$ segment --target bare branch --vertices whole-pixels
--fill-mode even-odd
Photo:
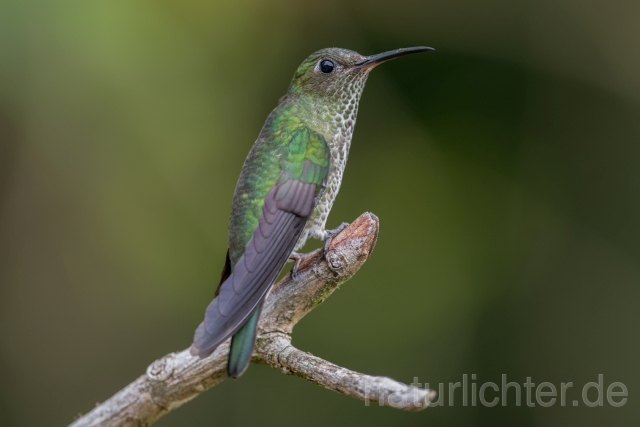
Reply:
[[[301,318],[326,299],[335,289],[354,275],[371,253],[377,239],[379,224],[377,217],[370,213],[364,213],[334,238],[324,258],[321,249],[304,256],[294,280],[288,275],[274,286],[265,303],[260,322],[253,362],[269,365],[291,375],[298,376],[331,390],[363,400],[406,410],[420,410],[425,408],[436,393],[427,389],[406,385],[385,377],[370,376],[346,369],[295,348],[291,344],[291,334],[294,326]],[[227,341],[209,357],[202,360],[189,354],[188,350],[169,354],[151,364],[146,373],[106,401],[72,423],[70,427],[107,426],[139,426],[148,425],[226,378],[226,365],[229,346]]]
[[[352,371],[297,349],[291,345],[290,336],[280,333],[274,333],[269,336],[262,336],[262,359],[257,361],[279,369],[287,374],[297,376],[342,394],[364,400],[367,405],[371,402],[406,410],[415,411],[425,409],[430,401],[435,395],[434,391],[404,384],[386,377],[379,377],[367,375]]]

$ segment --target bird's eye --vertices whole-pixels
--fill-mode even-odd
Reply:
[[[335,67],[335,65],[333,61],[326,59],[320,61],[319,67],[320,71],[325,74],[329,74],[334,71]]]

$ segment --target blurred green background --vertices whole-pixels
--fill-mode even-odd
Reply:
[[[355,426],[363,425],[496,426],[636,425],[640,412],[636,392],[639,386],[640,264],[640,2],[581,0],[510,1],[506,0],[288,1],[16,1],[0,2],[0,426],[65,425],[136,378],[156,358],[187,347],[212,295],[223,263],[231,197],[240,167],[266,116],[286,90],[295,68],[310,52],[334,45],[367,54],[414,45],[434,45],[436,52],[390,62],[372,72],[364,93],[345,180],[328,224],[332,227],[370,210],[381,218],[381,233],[375,252],[357,276],[297,326],[293,344],[343,366],[404,381],[447,383],[475,373],[480,384],[507,374],[510,381],[575,382],[571,399],[579,398],[581,386],[603,374],[605,384],[624,382],[630,398],[623,408],[559,407],[438,407],[414,414],[365,404],[255,364],[241,380],[225,382],[157,422],[158,426],[262,425]]]

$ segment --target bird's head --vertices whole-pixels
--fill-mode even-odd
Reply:
[[[400,56],[433,50],[432,48],[421,46],[394,50],[371,56],[365,56],[350,50],[338,48],[328,48],[317,51],[304,60],[295,73],[289,89],[288,94],[296,94],[330,98],[353,95],[354,90],[360,95],[369,72],[376,66],[383,62]]]

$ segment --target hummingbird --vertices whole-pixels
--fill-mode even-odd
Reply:
[[[257,334],[257,325],[264,300],[279,273],[288,260],[296,261],[291,273],[295,275],[301,256],[296,251],[302,248],[309,237],[323,240],[325,253],[333,237],[349,224],[344,223],[336,229],[326,230],[325,224],[340,187],[352,138],[360,98],[370,71],[382,62],[405,55],[434,50],[429,47],[420,46],[395,50],[369,56],[341,48],[328,48],[317,51],[304,60],[296,71],[286,94],[267,118],[243,165],[234,193],[228,231],[228,249],[224,266],[214,298],[205,311],[204,320],[196,329],[190,353],[201,358],[211,355],[219,345],[232,336],[226,371],[229,377],[236,378],[243,374],[250,362]]]

